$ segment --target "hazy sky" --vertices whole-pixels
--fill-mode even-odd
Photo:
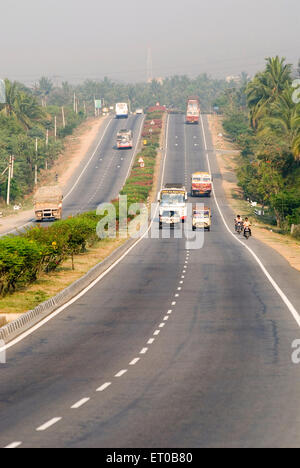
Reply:
[[[0,39],[1,43],[0,78],[7,77],[32,82],[42,75],[55,76],[77,82],[87,78],[101,78],[105,75],[117,80],[136,81],[145,80],[147,47],[151,47],[154,75],[158,77],[173,74],[185,74],[194,75],[204,72],[220,77],[245,71],[253,73],[263,66],[264,57],[279,54],[287,57],[290,62],[296,63],[300,55],[300,0],[294,0],[47,0],[0,0],[1,12]]]

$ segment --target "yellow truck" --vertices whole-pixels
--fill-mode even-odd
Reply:
[[[58,186],[45,186],[38,189],[34,197],[34,205],[35,217],[37,221],[52,220],[60,220],[62,217],[62,204],[63,196],[61,188]]]

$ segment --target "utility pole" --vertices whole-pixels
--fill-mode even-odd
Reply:
[[[35,152],[36,156],[35,165],[35,173],[34,182],[36,186],[38,182],[37,171],[37,166],[38,150],[38,140],[36,137],[35,146]]]
[[[74,99],[73,108],[75,114],[76,112],[76,94],[74,91]]]
[[[49,142],[49,131],[47,128],[46,133],[46,146],[48,146]]]
[[[84,113],[86,116],[86,103],[84,100]]]
[[[55,115],[54,122],[54,132],[55,142],[57,138],[57,118]]]
[[[62,116],[63,124],[63,128],[67,127],[66,126],[65,118],[64,107],[62,107]]]
[[[11,172],[11,179],[15,178],[14,177],[14,162],[15,158],[16,157],[12,156],[12,160],[11,167],[12,165]]]
[[[10,203],[10,194],[11,178],[12,161],[12,157],[11,155],[9,161],[8,176],[7,193],[7,205],[11,204]]]

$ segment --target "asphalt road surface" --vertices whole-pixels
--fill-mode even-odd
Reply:
[[[154,239],[145,238],[106,276],[93,288],[53,319],[7,351],[7,364],[0,366],[0,446],[25,447],[143,447],[147,448],[222,447],[298,447],[300,443],[299,397],[300,393],[300,367],[291,362],[292,342],[300,337],[299,325],[293,315],[250,252],[229,233],[217,208],[215,198],[205,200],[213,209],[213,224],[211,233],[205,233],[204,248],[187,250],[185,238]],[[233,228],[233,215],[223,195],[220,176],[204,116],[205,142],[201,126],[185,126],[183,116],[173,114],[169,118],[167,151],[164,175],[164,182],[189,183],[190,173],[196,170],[206,170],[209,162],[212,169],[217,201],[229,226]],[[300,311],[299,276],[277,253],[257,241],[254,236],[248,243],[296,309]]]

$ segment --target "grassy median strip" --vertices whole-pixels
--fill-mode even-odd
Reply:
[[[8,236],[0,239],[0,321],[0,326],[4,324],[3,318],[10,314],[13,320],[16,314],[20,314],[32,309],[42,302],[54,296],[86,273],[94,266],[102,261],[126,240],[120,239],[99,239],[96,231],[97,225],[104,215],[100,216],[93,212],[89,212],[57,222],[47,228],[35,227],[20,235],[12,237]],[[145,123],[144,136],[150,124],[152,131],[146,141],[145,135],[142,149],[134,162],[131,173],[120,194],[128,196],[128,206],[132,203],[146,203],[149,199],[153,186],[157,155],[161,134],[163,113],[159,113],[162,118],[158,119],[156,112],[154,124],[151,113],[146,116]],[[118,200],[113,200],[116,206],[118,226]],[[143,168],[138,161],[142,158],[144,162]]]

